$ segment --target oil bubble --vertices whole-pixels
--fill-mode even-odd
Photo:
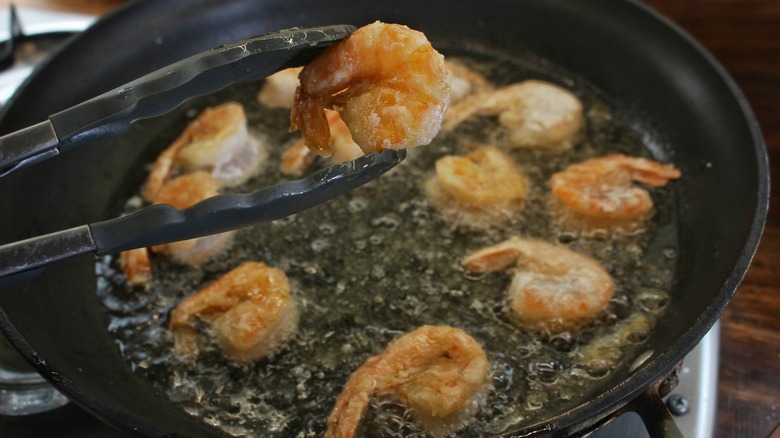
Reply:
[[[670,301],[670,297],[668,293],[660,289],[648,288],[642,288],[636,296],[636,301],[643,310],[656,314],[660,313],[666,308]]]
[[[329,247],[330,247],[330,242],[328,239],[320,238],[321,239],[316,239],[312,240],[311,244],[311,248],[315,253],[319,253],[325,250]]]
[[[550,384],[554,383],[558,380],[563,369],[563,364],[554,359],[545,360],[529,363],[529,378],[540,382]]]
[[[368,205],[368,201],[365,199],[360,197],[356,197],[348,201],[347,208],[350,213],[357,213],[363,211]]]
[[[337,230],[337,226],[335,224],[329,223],[322,223],[319,227],[320,232],[324,235],[329,236],[335,234]]]
[[[379,227],[386,227],[392,230],[396,228],[401,224],[401,220],[400,216],[394,213],[389,213],[372,219],[370,222],[372,226]]]

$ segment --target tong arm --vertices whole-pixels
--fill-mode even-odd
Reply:
[[[48,120],[28,128],[0,137],[0,176],[58,154],[82,143],[113,138],[125,133],[134,121],[165,114],[191,98],[215,92],[232,84],[260,79],[285,68],[303,65],[327,47],[347,37],[355,28],[347,24],[313,28],[284,30],[219,47],[190,57],[158,70],[87,101],[50,116]]]
[[[146,247],[199,237],[245,227],[256,223],[278,219],[310,208],[365,184],[391,169],[405,158],[406,151],[386,150],[362,157],[354,161],[335,164],[308,177],[271,186],[252,193],[218,195],[207,199],[189,208],[180,210],[167,205],[152,205],[127,215],[105,221],[73,228],[0,246],[0,279],[42,267],[50,263],[70,257],[91,252],[100,255],[136,248]]]

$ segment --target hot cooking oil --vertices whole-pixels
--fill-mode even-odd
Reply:
[[[489,380],[479,398],[476,418],[455,435],[464,437],[495,435],[554,416],[597,394],[612,373],[624,372],[649,336],[658,317],[673,298],[670,294],[675,272],[677,240],[672,189],[654,190],[655,215],[641,232],[617,238],[608,233],[584,235],[561,226],[550,213],[549,176],[568,165],[595,156],[616,152],[648,156],[642,134],[608,106],[609,99],[575,76],[532,62],[478,52],[444,52],[483,74],[499,86],[531,78],[546,79],[569,88],[585,102],[585,133],[574,149],[562,155],[504,148],[519,164],[531,183],[523,210],[500,227],[478,228],[444,218],[427,199],[424,184],[433,174],[434,161],[447,154],[463,154],[478,143],[504,147],[507,141],[497,120],[486,118],[469,121],[450,133],[440,133],[431,145],[410,151],[405,163],[368,185],[303,213],[238,231],[232,250],[196,269],[170,264],[163,255],[153,258],[154,279],[147,289],[129,289],[112,256],[98,262],[99,295],[111,317],[110,330],[131,367],[181,410],[231,435],[321,436],[332,406],[351,373],[370,357],[380,353],[393,339],[422,325],[449,325],[462,328],[482,344],[490,360]],[[244,261],[262,261],[284,270],[301,305],[299,330],[286,347],[272,357],[250,364],[235,364],[224,360],[215,344],[208,345],[195,361],[179,359],[172,354],[172,340],[167,328],[169,312],[178,302]],[[598,259],[615,279],[618,288],[606,311],[594,323],[578,331],[552,335],[518,329],[507,314],[507,289],[512,277],[504,272],[475,275],[463,271],[459,260],[472,251],[517,235],[557,242]],[[252,132],[269,143],[270,152],[261,174],[246,184],[231,190],[247,192],[286,179],[279,171],[279,152],[297,136],[288,132],[288,111],[264,108],[256,100],[257,84],[238,86],[191,103],[178,117],[194,117],[202,107],[236,99],[246,106]],[[406,411],[393,400],[376,399],[364,423],[367,436],[425,436]],[[206,340],[210,331],[205,324],[200,330]],[[128,202],[127,211],[137,207],[137,202]]]

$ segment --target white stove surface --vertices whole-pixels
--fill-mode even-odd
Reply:
[[[84,30],[96,20],[95,16],[25,8],[19,8],[16,13],[25,35],[37,35],[55,32],[79,32]],[[0,74],[0,106],[4,105],[21,83],[32,71],[35,63],[41,60],[45,54],[35,53],[31,50],[22,50],[22,55],[18,56],[14,66]],[[8,9],[0,10],[0,41],[7,41],[11,35],[9,26],[10,22],[10,13]]]

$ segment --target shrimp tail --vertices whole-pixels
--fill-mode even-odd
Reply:
[[[519,238],[515,237],[499,244],[488,247],[474,252],[465,258],[462,263],[470,273],[484,273],[497,271],[506,269],[515,265],[523,254],[520,249],[522,242]]]
[[[631,173],[632,179],[652,187],[663,187],[671,180],[679,179],[682,173],[672,164],[662,164],[643,159],[643,161],[631,169]]]
[[[327,430],[325,434],[325,438],[352,438],[356,434],[364,414],[367,410],[370,403],[375,384],[374,379],[366,379],[361,377],[362,371],[358,370],[351,380],[358,383],[353,386],[348,386],[345,390],[339,397],[327,421]],[[375,357],[370,359],[367,363],[371,363],[375,362],[379,359]],[[367,368],[371,368],[370,364]]]
[[[197,337],[196,331],[187,325],[186,327],[182,327],[173,332],[174,346],[174,352],[177,356],[191,358],[196,356],[198,352]]]
[[[330,129],[323,104],[318,99],[311,97],[299,86],[296,90],[295,101],[291,108],[290,123],[290,132],[301,130],[307,146],[321,156],[327,157],[331,155],[331,138]]]

